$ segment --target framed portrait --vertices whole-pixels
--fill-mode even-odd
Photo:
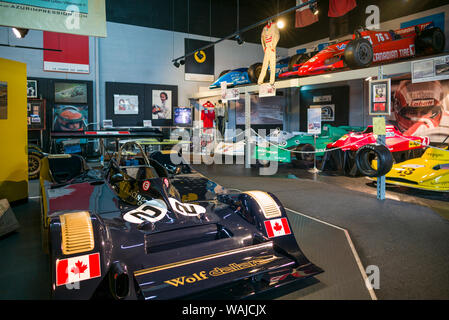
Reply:
[[[55,82],[55,103],[87,103],[87,84],[85,83],[60,82]]]
[[[172,90],[152,90],[152,119],[163,119],[168,120],[172,119]]]
[[[87,105],[55,105],[53,109],[52,130],[56,132],[67,131],[84,131],[87,129],[88,119],[88,110],[89,110]]]
[[[27,98],[37,98],[37,81],[35,80],[27,80]]]
[[[391,79],[383,79],[379,80],[371,80],[369,83],[369,115],[373,115],[382,116],[382,115],[389,116],[391,112]]]
[[[137,115],[139,112],[139,99],[138,95],[121,95],[115,94],[114,97],[114,114],[117,115]]]

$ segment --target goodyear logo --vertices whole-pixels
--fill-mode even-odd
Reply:
[[[211,277],[218,277],[227,274],[250,268],[266,264],[276,259],[274,256],[264,256],[256,259],[241,263],[232,263],[226,266],[216,267],[209,271],[202,271],[191,274],[193,275],[179,277],[164,281],[166,283],[172,286],[177,287],[195,283],[199,281],[205,280]]]

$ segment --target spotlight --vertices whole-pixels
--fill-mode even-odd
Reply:
[[[280,29],[284,28],[285,24],[283,20],[278,20],[277,23],[277,27]]]
[[[317,3],[315,3],[317,2],[313,3],[310,5],[310,9],[314,15],[318,15],[319,13],[319,11],[317,7]]]
[[[184,65],[185,64],[185,60],[181,60],[179,61],[180,65]]]
[[[240,36],[239,34],[235,36],[235,39],[239,45],[242,45],[244,42],[243,37],[242,39],[241,34]]]
[[[12,28],[12,30],[14,34],[17,38],[24,38],[27,34],[29,30],[30,29],[16,28]]]
[[[178,61],[176,61],[172,64],[177,68],[179,68],[180,64]]]

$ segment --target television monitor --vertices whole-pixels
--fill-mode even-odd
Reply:
[[[173,121],[174,126],[176,126],[191,127],[193,122],[193,111],[192,107],[175,107],[174,110],[174,116]]]

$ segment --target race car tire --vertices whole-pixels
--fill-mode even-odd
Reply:
[[[228,73],[230,70],[225,70],[221,72],[218,77],[219,78]]]
[[[294,65],[296,64],[300,64],[306,62],[309,58],[307,54],[296,54],[291,57],[290,58],[288,64],[288,71],[293,71],[294,69]]]
[[[38,151],[42,153],[44,153],[44,150],[43,152],[42,148],[35,144],[28,144],[28,150],[32,149]]]
[[[382,145],[369,144],[361,147],[357,152],[355,156],[355,160],[357,167],[361,174],[370,177],[380,177],[386,175],[391,169],[393,165],[393,158],[391,153],[386,146]],[[372,168],[371,161],[377,157],[377,169]]]
[[[314,154],[312,153],[298,153],[299,157],[302,161],[309,162],[313,162],[314,158]],[[300,148],[296,149],[302,152],[306,152],[315,151],[315,148],[310,144],[305,144],[298,147]]]
[[[415,48],[417,54],[432,54],[439,53],[443,51],[445,47],[445,36],[443,31],[439,27],[435,27],[430,29],[424,30],[419,33],[415,41]]]
[[[259,76],[261,72],[262,67],[262,63],[259,62],[252,65],[248,68],[248,76],[251,83],[257,83]],[[265,77],[264,82],[269,80],[269,72],[267,72]]]
[[[28,176],[30,180],[39,178],[41,167],[41,160],[44,156],[45,155],[41,152],[34,149],[29,149],[28,152]]]
[[[346,47],[344,53],[344,60],[351,69],[356,68],[368,67],[372,63],[373,57],[373,49],[371,44],[367,39],[359,38],[361,39],[356,39],[349,42]]]

